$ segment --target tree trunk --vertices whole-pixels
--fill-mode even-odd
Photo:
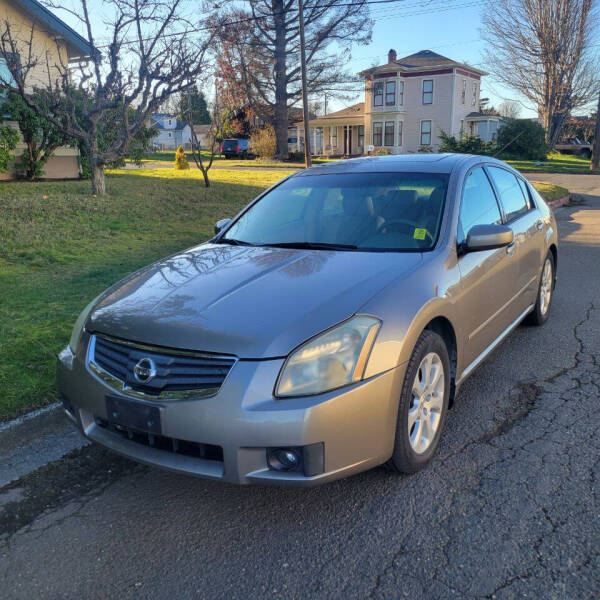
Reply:
[[[103,165],[98,161],[96,157],[92,157],[90,161],[92,191],[93,195],[103,196],[106,194],[105,177],[104,169]]]
[[[276,158],[280,160],[287,159],[288,154],[287,135],[288,122],[287,95],[286,54],[286,42],[285,19],[284,5],[283,0],[272,0],[272,8],[274,21],[275,39],[275,76],[274,80],[275,86],[274,127],[276,142]]]
[[[208,170],[204,168],[202,168],[201,171],[204,179],[205,187],[206,188],[210,187],[210,183],[208,175]]]
[[[600,93],[599,93],[597,114],[596,115],[596,119],[595,136],[593,145],[592,156],[590,164],[590,170],[594,171],[600,169]]]

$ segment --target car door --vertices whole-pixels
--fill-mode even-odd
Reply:
[[[539,273],[543,258],[541,254],[543,246],[543,225],[539,213],[532,200],[526,183],[518,176],[503,167],[490,165],[486,168],[496,189],[505,217],[505,221],[513,230],[515,238],[515,251],[518,268],[517,274],[518,282],[517,295],[514,300],[515,310],[515,318],[529,307],[534,300],[538,285]]]
[[[510,325],[515,319],[511,304],[518,287],[516,282],[518,270],[514,245],[496,249],[465,253],[462,251],[469,230],[475,225],[488,224],[500,224],[504,221],[501,209],[493,187],[482,165],[470,169],[465,178],[460,205],[457,238],[459,255],[458,264],[461,277],[460,294],[457,304],[460,313],[464,340],[464,349],[461,364],[466,367],[476,360]]]

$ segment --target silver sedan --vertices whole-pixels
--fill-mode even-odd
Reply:
[[[315,485],[384,464],[400,473],[414,472],[428,464],[437,450],[447,414],[462,383],[523,319],[540,326],[549,318],[557,261],[557,230],[552,212],[532,186],[515,170],[493,158],[461,155],[412,155],[356,159],[308,169],[287,178],[263,193],[235,217],[218,222],[213,239],[144,268],[105,291],[84,310],[74,328],[70,343],[59,356],[59,381],[66,412],[87,438],[136,460],[176,471],[234,483]]]

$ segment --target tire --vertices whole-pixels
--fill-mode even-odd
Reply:
[[[543,263],[537,294],[535,307],[528,317],[529,324],[536,326],[542,326],[548,319],[554,290],[555,272],[555,263],[553,253],[549,251]],[[549,288],[547,288],[548,283],[546,280],[546,270],[549,263],[550,273]]]
[[[418,339],[407,367],[399,404],[394,450],[386,466],[397,473],[413,473],[423,468],[431,461],[437,449],[444,425],[449,401],[451,376],[449,354],[444,340],[436,332],[425,330]],[[428,362],[431,357],[431,364],[436,370],[440,369],[443,376],[443,382],[439,381],[434,388],[435,394],[428,394],[429,400],[425,400],[425,390],[422,397],[418,399],[413,395],[413,388],[420,387]],[[438,377],[435,373],[430,379]],[[425,435],[428,431],[430,436]]]

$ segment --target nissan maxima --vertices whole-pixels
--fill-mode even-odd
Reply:
[[[385,464],[398,473],[411,473],[428,465],[437,450],[447,414],[463,382],[523,319],[540,326],[549,318],[557,263],[557,228],[552,212],[534,188],[518,172],[499,160],[481,156],[419,154],[353,159],[303,170],[272,186],[234,217],[217,222],[213,239],[138,270],[101,294],[79,315],[69,343],[59,356],[59,383],[66,412],[86,437],[132,459],[179,472],[240,484],[315,485]]]

